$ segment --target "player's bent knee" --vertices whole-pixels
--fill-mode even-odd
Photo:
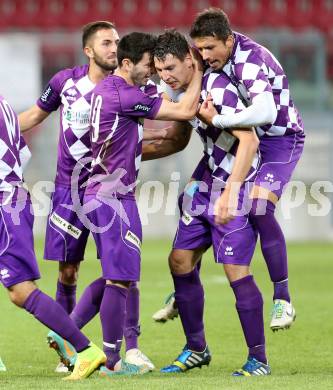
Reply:
[[[17,306],[23,308],[24,304],[30,295],[37,287],[34,283],[34,282],[27,281],[27,282],[20,283],[15,285],[8,288],[8,292],[11,302]]]
[[[243,278],[249,275],[250,273],[249,266],[246,266],[234,264],[224,264],[224,267],[225,273],[229,281],[230,282],[234,282]]]
[[[173,249],[170,254],[169,257],[169,267],[171,272],[175,274],[182,274],[186,273],[191,272],[193,267],[192,264],[192,256],[190,256],[185,252],[191,252],[189,251],[174,249]]]
[[[128,281],[121,281],[111,280],[107,280],[106,283],[106,285],[115,285],[115,286],[127,289],[129,289],[130,285],[134,282]]]
[[[64,284],[69,285],[73,285],[77,283],[78,277],[78,273],[80,265],[80,263],[61,263],[60,261],[59,266],[59,281]]]

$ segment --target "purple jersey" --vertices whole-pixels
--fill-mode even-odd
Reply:
[[[16,114],[6,100],[0,96],[0,154],[1,158],[0,163],[0,203],[7,202],[15,197],[15,190],[23,187],[23,172],[22,165],[25,165],[30,157],[30,153],[28,148],[25,143],[23,138],[20,133]]]
[[[258,127],[257,130],[259,137],[265,134],[269,136],[280,136],[303,132],[303,124],[299,114],[291,98],[288,81],[286,76],[279,62],[270,51],[244,35],[234,32],[235,41],[232,53],[229,60],[223,68],[223,70],[229,77],[233,83],[237,88],[240,95],[249,105],[255,96],[263,92],[269,92],[273,94],[274,99],[277,109],[277,117],[274,123]]]
[[[205,157],[200,161],[199,166],[194,174],[196,180],[200,171],[201,180],[206,181],[203,174],[208,167],[210,171],[208,177],[218,180],[225,183],[232,171],[239,141],[225,129],[219,129],[212,126],[208,126],[201,121],[196,129],[203,143]],[[207,70],[203,78],[201,96],[204,101],[209,93],[212,95],[214,105],[219,114],[223,114],[236,113],[244,109],[244,105],[238,96],[237,90],[228,77],[223,72]],[[258,152],[252,162],[252,166],[246,180],[253,178],[255,173],[258,168],[260,160]]]
[[[89,118],[91,98],[92,91],[96,85],[89,79],[88,74],[89,68],[87,64],[83,66],[77,66],[71,69],[66,69],[59,72],[53,77],[37,102],[37,105],[43,110],[47,112],[55,111],[60,107],[60,130],[58,149],[57,171],[55,182],[64,186],[70,186],[73,169],[77,163],[82,163],[79,179],[79,184],[85,182],[90,174],[91,152],[89,130],[90,129]]]
[[[139,87],[128,85],[123,78],[113,75],[109,75],[95,88],[92,100],[91,121],[91,141],[93,157],[91,176],[88,181],[87,194],[133,198],[137,176],[141,161],[143,129],[143,118],[154,119],[162,103],[162,99],[158,97],[152,98],[141,91]]]

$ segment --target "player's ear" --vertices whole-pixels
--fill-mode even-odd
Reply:
[[[121,62],[121,68],[122,68],[127,71],[131,70],[131,69],[133,65],[132,61],[130,59],[126,58],[124,58]]]
[[[231,49],[233,46],[234,40],[233,35],[229,35],[225,42],[226,47],[229,49]]]
[[[185,57],[184,61],[188,67],[192,67],[193,65],[193,61],[191,53],[187,53]]]
[[[92,49],[88,46],[86,46],[83,50],[86,56],[91,59],[91,57],[92,59],[94,55]]]

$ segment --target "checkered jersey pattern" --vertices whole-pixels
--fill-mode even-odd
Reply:
[[[66,186],[70,186],[72,173],[75,166],[78,162],[83,164],[78,181],[80,184],[86,181],[90,173],[91,167],[91,163],[90,126],[89,122],[91,97],[95,84],[91,82],[88,76],[88,65],[62,70],[54,76],[45,90],[39,99],[37,103],[40,108],[48,112],[55,111],[60,107],[60,125],[61,129],[59,138],[56,182]]]
[[[225,183],[232,171],[239,141],[226,130],[228,129],[221,130],[212,126],[208,126],[200,121],[197,131],[204,145],[204,149],[205,157],[202,161],[202,163],[208,162],[208,166],[212,172],[212,177]],[[220,114],[236,113],[245,108],[238,96],[237,90],[228,77],[223,72],[207,71],[204,76],[202,85],[201,98],[206,99],[208,92],[212,95],[214,106]],[[258,168],[260,161],[260,157],[258,151],[252,163],[251,169],[246,179],[248,181],[253,177]]]
[[[145,93],[151,97],[153,98],[156,97],[160,97],[161,95],[164,91],[162,87],[159,83],[155,83],[155,81],[151,79],[149,79],[146,85],[141,87],[140,89]]]
[[[270,51],[244,35],[234,32],[235,42],[232,54],[229,60],[222,70],[228,75],[232,82],[237,88],[240,96],[247,105],[251,104],[252,99],[257,95],[263,92],[272,92],[278,113],[276,120],[273,124],[257,127],[257,132],[259,136],[265,135],[272,136],[280,136],[303,132],[303,123],[290,95],[288,80],[279,62]]]
[[[11,198],[14,196],[15,190],[23,187],[23,172],[21,158],[25,166],[30,158],[30,152],[21,135],[19,129],[17,116],[9,104],[4,98],[0,96],[0,199],[1,203],[9,193]]]

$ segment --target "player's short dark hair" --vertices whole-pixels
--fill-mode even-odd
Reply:
[[[156,38],[153,34],[138,32],[133,32],[122,37],[119,42],[117,49],[117,57],[119,66],[121,67],[122,61],[126,58],[133,62],[133,64],[136,64],[142,60],[143,55],[147,52],[152,56],[153,52],[156,42]]]
[[[83,48],[85,48],[89,39],[98,31],[104,29],[115,29],[115,27],[114,23],[107,21],[97,21],[86,24],[82,29],[82,44]]]
[[[189,54],[190,50],[189,44],[184,35],[183,35],[174,29],[167,29],[164,33],[159,35],[157,39],[156,45],[153,53],[156,58],[160,60],[164,61],[167,55],[171,54],[179,59],[179,60],[184,61],[185,57]]]
[[[228,16],[222,9],[218,8],[209,8],[198,14],[191,27],[190,31],[190,35],[192,39],[205,37],[208,36],[212,36],[224,42],[226,42],[227,39],[232,33]]]

